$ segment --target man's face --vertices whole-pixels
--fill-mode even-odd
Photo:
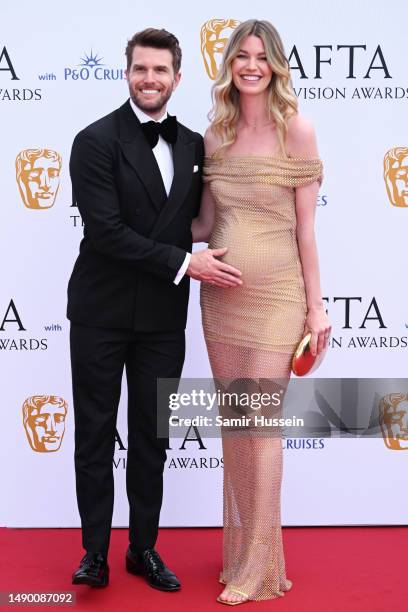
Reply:
[[[132,61],[130,68],[126,72],[126,77],[128,81],[129,91],[131,98],[138,108],[155,118],[157,118],[165,111],[166,105],[172,93],[176,88],[180,80],[181,74],[174,74],[172,53],[167,49],[157,49],[150,47],[135,46],[133,50]]]
[[[395,168],[391,167],[390,172],[390,178],[392,182],[394,190],[394,196],[397,203],[401,206],[408,206],[408,155],[400,160],[399,164]]]
[[[404,400],[399,402],[396,406],[386,405],[380,417],[382,430],[385,442],[388,448],[395,450],[404,450],[408,449],[408,401]]]
[[[31,162],[23,162],[24,166],[20,178],[22,191],[25,195],[25,204],[30,208],[50,208],[54,203],[60,180],[60,165],[58,160],[54,160],[44,157],[40,157]]]
[[[66,413],[63,407],[48,403],[39,408],[32,411],[28,418],[27,424],[31,431],[35,450],[42,452],[49,452],[58,450],[61,444],[65,428],[65,421]]]

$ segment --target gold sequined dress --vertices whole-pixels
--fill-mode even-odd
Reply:
[[[229,247],[223,260],[241,270],[243,285],[235,288],[221,288],[205,283],[201,284],[201,304],[204,333],[214,379],[223,390],[235,380],[257,381],[261,391],[274,390],[273,380],[282,389],[282,381],[289,381],[292,354],[303,334],[306,311],[305,290],[296,236],[295,188],[322,180],[322,162],[318,159],[248,156],[218,158],[206,157],[204,168],[204,181],[208,182],[215,202],[215,220],[209,248]],[[250,428],[222,433],[224,468],[224,522],[223,567],[220,579],[230,589],[254,600],[268,599],[283,595],[292,585],[286,576],[282,542],[280,508],[280,493],[282,477],[282,442],[279,435],[259,435],[259,428]]]

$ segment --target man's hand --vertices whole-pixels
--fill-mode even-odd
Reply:
[[[186,272],[189,276],[197,280],[215,285],[222,288],[229,287],[235,287],[242,284],[241,276],[241,272],[232,266],[215,259],[223,255],[227,252],[227,247],[216,249],[207,249],[192,253],[190,260],[189,266]]]

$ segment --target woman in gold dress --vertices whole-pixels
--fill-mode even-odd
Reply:
[[[311,350],[315,354],[324,349],[331,331],[321,296],[318,261],[314,232],[314,216],[319,185],[322,179],[322,164],[318,156],[313,126],[298,113],[296,97],[291,84],[290,71],[279,34],[269,21],[249,20],[238,26],[230,37],[213,90],[213,107],[210,125],[205,136],[204,190],[200,215],[192,224],[194,242],[209,241],[209,249],[228,248],[221,260],[241,270],[242,285],[226,287],[227,282],[201,285],[201,301],[204,333],[214,379],[223,390],[233,381],[250,381],[263,390],[283,389],[289,378],[294,350],[306,331],[312,331]],[[217,601],[231,605],[281,596],[292,586],[286,575],[281,533],[280,494],[282,475],[282,438],[274,432],[262,436],[250,426],[243,429],[222,432],[224,464],[224,524],[223,569],[219,580],[226,586]]]

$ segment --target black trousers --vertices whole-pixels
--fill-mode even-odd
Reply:
[[[75,420],[75,462],[77,498],[82,527],[83,546],[87,551],[108,553],[114,497],[113,462],[117,413],[120,396],[123,371],[125,366],[128,390],[128,445],[126,471],[126,486],[130,510],[129,517],[129,539],[133,551],[138,552],[155,545],[157,535],[163,488],[163,473],[168,440],[157,437],[157,378],[180,378],[185,354],[185,331],[145,333],[128,330],[88,327],[72,323],[70,337],[73,392]],[[168,405],[161,405],[158,411],[168,411]]]

